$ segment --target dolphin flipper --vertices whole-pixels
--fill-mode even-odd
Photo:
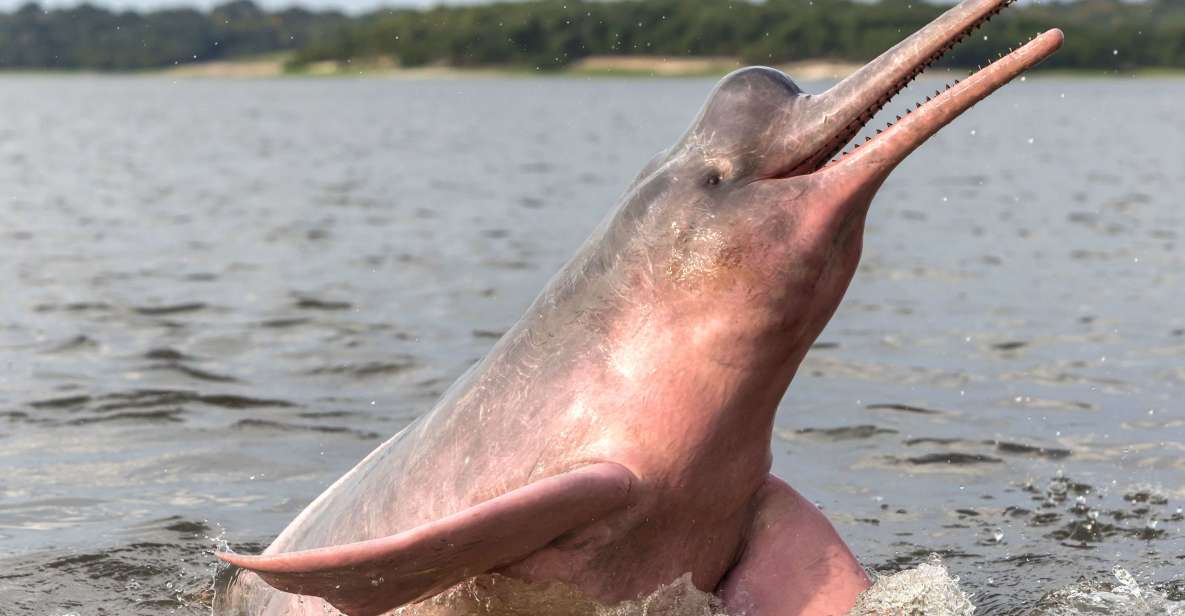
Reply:
[[[522,559],[566,533],[584,526],[626,505],[631,487],[637,478],[620,464],[605,462],[587,466],[533,483],[434,522],[383,538],[298,552],[256,556],[218,553],[220,559],[258,574],[266,583],[284,592],[321,597],[348,616],[372,616],[433,595],[462,580]]]
[[[773,616],[788,614],[820,616],[846,614],[855,604],[859,594],[869,586],[870,581],[862,567],[827,519],[816,506],[772,474],[756,497],[756,509],[741,557],[720,584],[718,592],[731,616]]]

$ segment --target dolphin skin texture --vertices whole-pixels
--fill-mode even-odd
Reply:
[[[757,67],[738,70],[721,80],[685,136],[646,165],[606,220],[485,358],[457,381],[432,410],[378,448],[307,507],[261,555],[218,554],[238,569],[216,605],[218,614],[374,616],[434,595],[469,577],[491,572],[522,580],[563,582],[606,604],[638,598],[688,573],[697,588],[718,595],[732,616],[832,615],[846,613],[869,583],[865,570],[815,505],[770,473],[774,414],[805,354],[837,308],[859,262],[866,213],[879,186],[905,157],[958,115],[1061,47],[1062,33],[1052,29],[937,95],[851,152],[832,160],[883,106],[931,63],[1012,0],[966,0],[825,93],[808,96],[780,71]]]

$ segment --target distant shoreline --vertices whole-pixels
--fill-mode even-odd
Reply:
[[[510,76],[572,76],[626,78],[674,78],[717,77],[747,65],[737,58],[698,56],[680,57],[635,55],[595,56],[584,58],[560,70],[540,71],[518,66],[461,67],[442,65],[402,67],[392,59],[383,57],[347,62],[324,61],[293,68],[289,64],[290,54],[274,54],[266,57],[227,61],[195,62],[148,73],[173,77],[227,79],[294,77],[388,77],[410,79],[474,78]],[[848,76],[864,64],[820,59],[773,65],[800,81],[838,80]],[[1091,78],[1185,77],[1185,69],[1140,69],[1121,73],[1094,69],[1059,69],[1040,70],[1037,74]],[[933,76],[966,73],[970,69],[948,68],[931,68],[926,74]]]
[[[656,4],[642,0],[600,0],[461,2],[380,3],[367,12],[349,13],[328,8],[267,8],[251,0],[194,3],[178,0],[156,8],[136,10],[83,2],[74,6],[28,2],[0,14],[0,73],[156,74],[213,78],[272,78],[287,75],[378,75],[411,78],[542,74],[547,76],[702,77],[719,75],[738,63],[780,65],[793,62],[791,70],[800,79],[833,78],[850,71],[851,63],[873,58],[943,14],[953,0],[784,2],[671,2]],[[1030,2],[1014,8],[946,52],[936,66],[974,67],[1043,30],[1060,27],[1068,34],[1062,52],[1046,60],[1041,70],[1093,75],[1160,75],[1185,73],[1185,7],[1180,0],[1102,1],[1096,2]],[[1171,70],[1140,70],[1162,66]]]
[[[429,78],[546,75],[604,77],[689,77],[720,76],[745,65],[739,59],[724,57],[609,56],[594,56],[582,59],[560,70],[543,72],[524,67],[460,67],[437,65],[404,68],[390,58],[381,57],[349,62],[323,61],[296,67],[290,65],[288,55],[274,54],[270,56],[228,61],[195,62],[157,71],[148,71],[172,77],[233,79],[240,78],[266,78],[288,76],[374,76],[410,78]],[[820,60],[794,63],[778,67],[802,80],[839,79],[855,71],[860,64]]]
[[[25,75],[97,75],[161,77],[187,79],[239,80],[312,77],[364,77],[410,79],[487,78],[512,76],[639,78],[673,78],[718,77],[746,65],[738,59],[726,57],[676,57],[635,55],[593,56],[582,59],[561,70],[541,71],[515,66],[461,67],[442,65],[402,67],[390,58],[381,57],[347,62],[325,61],[294,67],[290,63],[293,54],[277,53],[231,60],[199,61],[158,69],[107,72],[41,69],[21,70],[0,70],[0,76]],[[829,60],[809,60],[774,66],[800,81],[839,80],[856,71],[863,64]],[[1185,77],[1185,69],[1140,69],[1121,73],[1088,69],[1053,69],[1038,72],[1042,75],[1095,78]],[[934,76],[965,72],[965,69],[935,68],[926,74]]]

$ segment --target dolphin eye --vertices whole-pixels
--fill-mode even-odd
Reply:
[[[722,177],[719,171],[710,171],[704,180],[706,185],[711,186],[715,186],[719,185],[722,181]]]

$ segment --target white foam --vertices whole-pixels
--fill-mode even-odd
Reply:
[[[890,614],[902,616],[970,616],[976,610],[968,595],[960,589],[958,578],[951,576],[939,558],[934,554],[929,561],[915,568],[876,578],[873,586],[862,594],[849,616],[872,616]]]
[[[1101,614],[1131,616],[1185,616],[1185,604],[1171,601],[1163,594],[1139,584],[1132,575],[1117,565],[1112,571],[1116,581],[1084,581],[1051,593],[1042,599],[1033,616],[1080,616]]]
[[[726,616],[716,596],[696,589],[688,573],[644,598],[611,606],[601,604],[562,584],[531,584],[496,575],[486,575],[468,580],[425,602],[396,610],[391,616],[537,616]]]

